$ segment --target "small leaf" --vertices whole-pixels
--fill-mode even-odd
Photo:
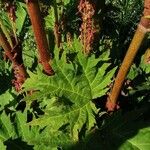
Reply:
[[[20,34],[23,28],[27,14],[27,12],[26,12],[24,3],[18,2],[17,3],[17,8],[16,15],[17,17],[16,22],[17,34]]]
[[[10,103],[10,102],[14,100],[14,98],[12,94],[11,92],[10,94],[10,90],[7,90],[6,92],[0,95],[0,110],[3,110],[6,105]]]

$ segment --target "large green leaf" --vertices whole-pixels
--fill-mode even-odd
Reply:
[[[110,64],[102,61],[102,58],[95,58],[95,56],[88,57],[81,53],[81,47],[79,43],[75,44],[79,45],[76,49],[77,54],[74,62],[68,62],[65,51],[59,59],[59,50],[55,48],[55,58],[53,61],[52,65],[56,75],[50,77],[45,75],[39,70],[35,73],[29,72],[30,78],[25,81],[24,88],[25,91],[32,90],[36,91],[32,95],[25,98],[27,102],[28,101],[36,100],[41,101],[46,101],[47,105],[46,109],[44,110],[45,114],[44,116],[40,116],[40,118],[32,121],[30,124],[33,125],[40,125],[41,127],[48,126],[49,132],[53,131],[57,132],[61,130],[69,134],[74,141],[78,140],[79,135],[85,130],[84,134],[89,132],[96,122],[95,121],[95,116],[94,114],[98,111],[95,107],[91,100],[106,94],[108,88],[107,88],[111,81],[111,79],[114,73],[115,69],[113,69],[106,74],[106,70]],[[98,63],[101,63],[100,67],[101,68],[97,69]]]

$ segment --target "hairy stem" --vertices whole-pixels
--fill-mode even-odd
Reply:
[[[141,19],[139,23],[138,27],[136,31],[129,47],[124,59],[116,77],[114,85],[110,94],[107,101],[106,106],[108,110],[109,111],[113,111],[116,107],[117,100],[121,90],[123,84],[126,76],[130,68],[137,53],[147,32],[150,27],[150,20],[145,18],[144,16],[150,15],[150,0],[145,0],[143,15],[144,15]]]
[[[30,0],[26,1],[28,13],[29,14],[33,29],[35,38],[37,44],[39,56],[40,57],[40,61],[43,66],[44,72],[48,75],[52,75],[53,73],[52,67],[51,67],[49,63],[51,59],[50,56],[49,52],[48,51],[48,43],[46,38],[46,34],[44,29],[43,22],[40,11],[39,5],[37,0]]]
[[[15,80],[13,80],[13,84],[15,85],[16,91],[20,91],[21,89],[22,84],[23,84],[27,77],[28,76],[25,68],[23,64],[22,55],[20,48],[18,45],[12,49],[8,41],[7,40],[7,39],[1,28],[0,29],[0,45],[4,50],[6,55],[12,63],[13,64],[13,68],[15,76]]]

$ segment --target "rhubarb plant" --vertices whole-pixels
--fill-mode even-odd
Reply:
[[[105,0],[98,1],[90,0],[54,0],[50,1],[42,0],[0,0],[0,150],[86,150],[120,150],[129,149],[150,150],[150,124],[149,111],[150,83],[150,70],[149,19],[149,0]],[[113,100],[113,95],[117,95]]]
[[[72,50],[75,54],[74,60],[69,60],[69,53],[68,55],[64,52],[60,58],[58,48],[55,48],[55,56],[52,65],[55,71],[55,75],[50,77],[42,73],[42,69],[39,65],[36,72],[32,73],[30,70],[28,73],[29,77],[26,81],[23,86],[24,88],[22,92],[34,91],[33,93],[24,97],[22,101],[26,101],[26,109],[31,111],[33,116],[33,120],[26,124],[27,118],[26,111],[22,114],[15,111],[12,115],[16,118],[12,124],[9,118],[12,116],[7,116],[3,113],[1,116],[1,134],[3,135],[2,142],[6,143],[6,139],[12,138],[13,139],[20,138],[24,141],[34,144],[40,140],[39,144],[35,146],[35,149],[42,145],[46,146],[44,142],[46,142],[49,147],[68,147],[72,143],[76,143],[80,138],[84,138],[88,134],[89,134],[96,125],[95,115],[99,112],[92,100],[105,95],[109,88],[108,87],[115,72],[116,68],[112,69],[106,73],[105,70],[110,66],[109,59],[109,55],[103,54],[102,57],[97,58],[93,55],[89,57],[84,55],[81,51],[82,46],[78,39],[76,39],[73,44]],[[31,109],[31,105],[36,101],[39,103],[39,108],[45,113],[42,115],[38,114],[38,111]],[[18,127],[19,133],[16,133],[15,128]],[[35,139],[35,131],[38,139]],[[5,128],[5,121],[8,122]],[[2,102],[4,97],[1,96]],[[95,67],[100,63],[99,67]],[[41,134],[39,130],[43,130]],[[42,139],[38,138],[42,136]],[[31,130],[29,129],[31,126]],[[51,135],[49,139],[49,135]]]

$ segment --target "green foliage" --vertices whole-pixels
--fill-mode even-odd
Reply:
[[[12,28],[9,18],[7,14],[4,10],[3,7],[0,11],[0,26],[8,41],[10,44],[12,48],[13,46],[13,44],[11,38],[12,32]]]
[[[7,75],[9,71],[10,73],[11,69],[10,63],[3,60],[2,59],[1,57],[0,62],[0,75],[5,74]]]
[[[5,107],[16,98],[14,96],[13,98],[13,94],[11,90],[11,89],[8,90],[4,92],[4,93],[0,95],[0,110],[3,110],[4,108]]]
[[[5,95],[4,93],[6,92],[9,96],[9,93],[11,90],[10,90],[12,86],[11,84],[12,74],[12,67],[9,62],[3,61],[5,60],[0,59],[0,100],[3,96],[4,99]],[[0,101],[0,106],[1,104],[3,108],[4,105],[3,104],[2,105]],[[8,90],[9,91],[8,94],[6,91]]]
[[[140,64],[136,67],[137,66],[133,65],[128,75],[128,78],[131,79],[134,84],[133,85],[132,89],[129,90],[129,94],[133,97],[137,97],[136,98],[138,102],[144,101],[148,101],[149,93],[150,95],[149,91],[150,83],[149,85],[150,77],[149,78],[150,70],[150,66],[148,61],[149,59],[147,60],[147,56],[146,58],[145,55],[145,53],[141,58]],[[148,57],[149,58],[149,56]]]
[[[137,76],[139,73],[139,68],[138,70],[135,64],[133,64],[129,72],[127,78],[131,80],[132,80],[137,77]]]
[[[1,114],[0,121],[1,128],[0,131],[0,141],[2,142],[9,147],[13,146],[13,149],[22,149],[26,147],[25,143],[22,142],[23,145],[18,145],[17,141],[15,144],[15,139],[19,139],[19,138],[23,141],[34,139],[38,133],[38,129],[37,132],[31,131],[28,125],[27,127],[26,120],[26,113],[23,114],[19,112],[18,111],[15,115],[15,120],[13,123],[10,119],[11,117],[6,115],[5,113]]]
[[[135,23],[137,19],[137,16],[141,13],[143,1],[141,0],[107,0],[106,3],[107,4],[111,5],[113,8],[111,12],[109,13],[110,17],[114,19],[114,21],[115,21],[120,24],[123,25],[124,25],[128,24],[132,22]]]
[[[123,59],[125,55],[129,45],[132,39],[138,23],[140,19],[142,13],[143,7],[143,0],[106,0],[105,3],[106,3],[104,16],[105,16],[103,20],[104,28],[103,27],[104,32],[107,36],[104,38],[107,40],[109,38],[113,41],[111,55],[117,65],[120,64],[120,60],[122,62]]]
[[[54,29],[55,21],[55,16],[53,7],[50,7],[48,12],[49,14],[45,17],[46,27],[47,29],[52,30]]]
[[[130,111],[125,114],[123,112],[119,112],[106,119],[104,125],[101,129],[100,133],[103,134],[105,142],[104,145],[106,147],[104,148],[109,150],[110,149],[114,150],[116,149],[120,150],[127,149],[133,149],[148,150],[150,146],[150,142],[149,140],[150,136],[150,132],[149,127],[150,121],[148,117],[146,118],[144,117],[148,115],[149,107],[147,106],[141,106],[140,108]],[[113,148],[112,146],[113,144]]]
[[[20,2],[16,2],[16,18],[17,16],[16,22],[16,26],[17,34],[20,35],[22,30],[23,29],[27,14],[26,10],[25,10],[26,8],[24,4],[25,3]],[[3,25],[3,31],[8,39],[9,39],[9,43],[10,41],[10,37],[7,37],[11,35],[7,35],[10,34],[12,35],[13,33],[13,28],[10,20],[7,13],[4,11],[4,7],[2,7],[0,13],[0,21]],[[6,33],[7,32],[9,33]]]
[[[8,105],[12,102],[15,101],[16,96],[14,95],[16,95],[14,89],[13,89],[11,84],[12,76],[11,69],[12,71],[12,65],[11,67],[10,63],[0,59],[0,111],[1,111]]]
[[[27,14],[27,13],[25,9],[25,5],[23,3],[19,2],[17,4],[17,9],[16,14],[17,18],[16,23],[17,33],[20,34],[24,26],[26,20]]]
[[[27,67],[31,69],[33,67],[37,60],[36,55],[37,57],[37,49],[33,34],[33,32],[31,28],[31,25],[26,32],[24,37],[24,41],[22,42],[23,56],[23,61],[26,67]]]
[[[17,18],[16,23],[17,35],[21,42],[22,46],[23,60],[24,64],[27,69],[29,76],[23,85],[23,90],[19,93],[15,92],[12,86],[12,81],[13,77],[11,64],[3,59],[3,51],[0,47],[0,150],[79,150],[129,150],[131,149],[150,150],[150,133],[149,104],[150,77],[149,54],[145,62],[145,56],[138,56],[142,61],[135,61],[128,74],[127,78],[130,82],[130,85],[125,85],[122,92],[127,91],[127,96],[120,96],[120,102],[121,110],[108,115],[103,106],[114,79],[116,68],[119,68],[121,60],[120,55],[124,56],[124,50],[126,50],[142,11],[143,0],[109,0],[105,1],[105,13],[101,14],[101,10],[95,10],[100,13],[95,15],[93,20],[103,14],[102,21],[103,27],[97,41],[99,41],[98,46],[93,48],[95,50],[89,56],[85,56],[82,52],[82,45],[79,40],[80,28],[82,21],[79,15],[77,6],[78,2],[74,0],[54,0],[52,1],[40,0],[40,6],[49,43],[49,48],[53,55],[51,63],[55,73],[52,77],[43,73],[42,69],[37,60],[37,48],[35,42],[32,28],[27,13],[26,6],[23,0],[18,0],[16,12]],[[0,26],[11,45],[11,41],[10,37],[14,36],[12,25],[5,11],[1,0],[0,3]],[[63,39],[60,48],[55,47],[54,32],[55,21],[56,14],[55,10],[57,10],[60,27],[61,35]],[[66,37],[69,31],[71,35],[69,43]],[[98,0],[94,2],[98,5]],[[97,5],[94,7],[97,9]]]
[[[71,51],[67,50],[67,54],[64,50],[61,57],[60,56],[59,49],[55,48],[55,56],[52,63],[53,68],[55,71],[55,75],[51,77],[44,75],[38,67],[36,73],[29,72],[30,78],[25,81],[24,87],[24,91],[36,90],[31,96],[27,96],[23,98],[27,103],[27,107],[30,111],[30,104],[36,100],[40,102],[40,108],[44,113],[44,115],[38,115],[38,119],[33,119],[30,123],[26,124],[26,113],[22,114],[18,112],[15,113],[15,120],[12,122],[10,118],[3,113],[1,116],[1,133],[3,136],[2,142],[6,143],[7,147],[9,147],[13,141],[14,144],[17,142],[22,143],[25,147],[27,145],[23,142],[26,142],[30,145],[36,145],[34,149],[38,149],[41,147],[45,147],[46,150],[47,145],[52,148],[63,147],[67,147],[73,143],[77,142],[80,138],[80,137],[84,138],[96,124],[95,115],[99,112],[92,101],[94,99],[103,96],[109,90],[108,86],[110,83],[116,69],[115,68],[111,70],[106,73],[106,71],[110,65],[110,63],[106,62],[110,59],[108,54],[104,53],[99,58],[95,58],[94,54],[86,58],[81,52],[82,45],[80,43],[76,38]],[[6,105],[10,104],[10,102],[14,102],[15,96],[14,98],[15,93],[10,94],[10,91],[6,91],[5,93],[0,96],[1,104],[1,110],[4,110]],[[15,108],[12,109],[10,105],[7,109],[15,111]],[[29,131],[29,125],[33,127]],[[3,127],[5,123],[9,126]],[[8,138],[12,140],[7,143]],[[40,128],[33,126],[38,125]],[[34,135],[36,131],[37,136]],[[72,54],[74,56],[72,59]],[[14,150],[16,147],[14,145]],[[22,140],[19,142],[18,140]]]
[[[150,73],[150,69],[149,58],[149,53],[147,57],[143,55],[141,58],[141,62],[139,67],[140,67],[143,72],[145,72],[145,74],[149,74]],[[144,58],[145,57],[147,58]]]
[[[148,150],[150,146],[149,137],[150,137],[149,126],[150,121],[149,118],[145,119],[143,118],[148,115],[148,112],[149,108],[144,106],[143,106],[139,108],[125,113],[121,111],[118,112],[110,116],[106,114],[102,115],[105,119],[103,119],[102,125],[98,128],[101,130],[96,130],[91,134],[87,136],[85,141],[83,143],[79,143],[73,146],[71,146],[69,150],[77,150],[75,149],[84,150],[97,150],[101,149],[112,150],[137,149],[144,150]]]
[[[76,39],[76,49],[73,51],[77,51],[74,61],[67,62],[65,51],[60,59],[59,56],[58,49],[55,49],[55,57],[52,64],[53,68],[55,72],[55,75],[51,77],[48,77],[39,70],[36,74],[29,71],[30,78],[25,81],[24,88],[25,91],[33,90],[34,88],[35,92],[32,95],[25,98],[28,102],[35,100],[42,101],[46,102],[46,109],[44,110],[45,114],[44,116],[40,116],[40,118],[32,121],[30,124],[33,125],[38,125],[42,127],[48,126],[50,132],[53,131],[58,131],[62,128],[68,132],[73,140],[78,140],[79,135],[82,130],[88,130],[85,132],[89,132],[92,127],[94,127],[95,122],[95,118],[94,114],[98,113],[94,105],[91,100],[105,95],[108,90],[108,86],[110,83],[115,70],[115,68],[111,70],[107,73],[105,72],[110,64],[106,62],[100,57],[96,59],[94,55],[90,57],[85,57],[81,52],[81,44]],[[97,66],[99,62],[101,64],[99,68]]]
[[[1,142],[0,143],[1,150],[6,150],[6,146]]]

